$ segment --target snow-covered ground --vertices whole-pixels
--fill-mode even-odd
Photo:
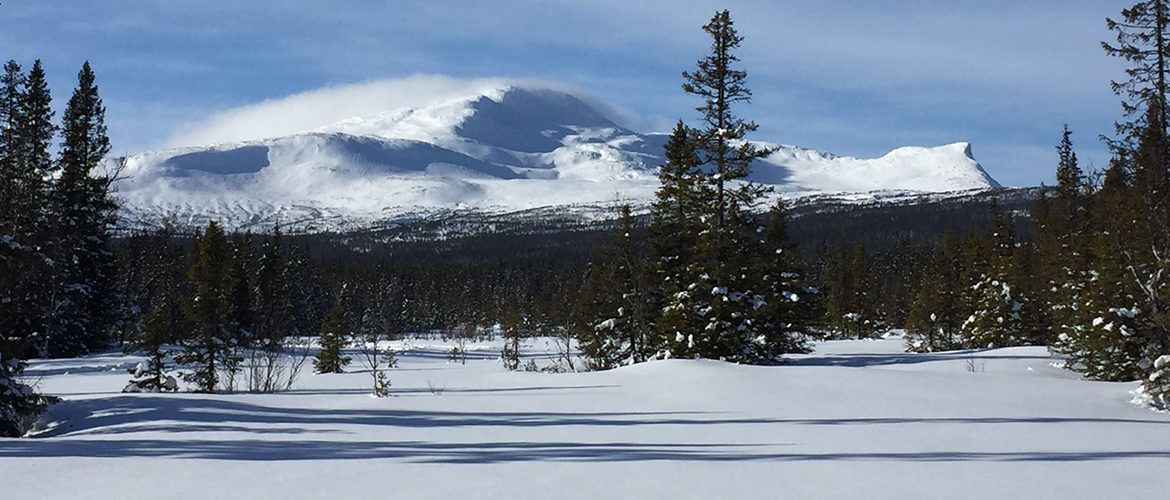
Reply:
[[[1019,499],[1161,499],[1170,494],[1170,416],[1131,405],[1132,384],[1091,382],[1058,368],[1043,347],[937,354],[905,354],[900,339],[822,343],[814,353],[778,367],[740,366],[711,361],[668,360],[599,373],[508,373],[496,359],[499,343],[476,344],[467,365],[448,363],[443,343],[414,339],[399,356],[400,366],[392,371],[393,397],[369,397],[370,376],[354,365],[343,375],[302,375],[291,392],[270,395],[120,394],[136,358],[114,355],[33,363],[28,374],[41,378],[41,390],[65,398],[46,417],[55,427],[32,439],[0,439],[0,499],[264,498],[295,499],[421,498],[594,499],[600,498]],[[526,348],[531,356],[552,348],[539,339]]]

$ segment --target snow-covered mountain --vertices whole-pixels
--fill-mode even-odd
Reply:
[[[656,169],[662,162],[663,135],[638,133],[616,124],[605,110],[571,94],[544,88],[505,86],[489,92],[424,107],[396,110],[348,119],[320,129],[278,138],[203,147],[154,151],[112,161],[122,162],[124,180],[118,186],[129,223],[151,224],[167,220],[180,225],[202,225],[213,218],[232,228],[279,224],[293,229],[314,230],[366,227],[398,219],[467,210],[497,213],[552,207],[587,209],[619,201],[639,203],[650,201],[657,186]],[[773,145],[777,152],[754,166],[753,180],[772,185],[785,195],[895,191],[946,192],[998,187],[973,158],[968,143],[960,143],[934,148],[901,148],[875,160],[840,157],[796,147]]]

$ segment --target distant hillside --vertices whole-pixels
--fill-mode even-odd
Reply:
[[[110,161],[123,162],[125,179],[118,186],[128,224],[196,226],[216,219],[230,228],[267,229],[278,223],[291,231],[309,232],[383,227],[398,220],[439,217],[463,211],[497,214],[553,207],[591,218],[597,208],[619,200],[637,205],[650,201],[657,186],[656,168],[663,163],[664,135],[639,133],[620,126],[595,107],[573,95],[555,90],[511,86],[431,106],[399,110],[348,119],[322,129],[259,141],[150,152]],[[777,152],[755,165],[752,180],[775,186],[778,192],[790,197],[835,193],[856,193],[874,197],[886,192],[917,193],[957,192],[998,187],[972,156],[969,144],[958,143],[934,148],[900,148],[877,160],[841,157],[791,146],[772,145]]]

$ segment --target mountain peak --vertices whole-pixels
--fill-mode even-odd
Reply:
[[[546,88],[505,85],[474,95],[455,99],[424,107],[408,108],[362,117],[354,117],[318,130],[322,132],[332,132],[390,138],[402,138],[431,142],[468,141],[524,153],[549,153],[560,147],[564,138],[581,129],[617,129],[621,128],[596,108],[570,93]]]
[[[658,186],[657,167],[663,163],[664,135],[634,133],[613,121],[604,105],[570,92],[530,85],[499,85],[432,104],[347,119],[317,130],[275,138],[200,148],[150,152],[124,159],[130,177],[119,185],[130,220],[169,217],[199,225],[215,218],[229,227],[269,226],[278,221],[285,226],[319,226],[321,217],[335,220],[330,227],[369,224],[407,214],[421,214],[463,209],[504,212],[556,206],[608,204],[618,198],[637,204],[651,201]],[[777,147],[775,154],[753,164],[753,181],[772,185],[787,195],[826,192],[863,193],[882,190],[953,191],[996,186],[973,158],[967,142],[934,148],[901,148],[875,160],[841,157],[793,146]]]

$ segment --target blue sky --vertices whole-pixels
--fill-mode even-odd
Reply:
[[[0,60],[15,59],[26,66],[42,58],[58,103],[66,101],[81,63],[89,59],[97,74],[115,154],[132,153],[200,137],[199,131],[238,108],[360,84],[380,86],[381,92],[428,92],[417,75],[445,75],[441,82],[486,78],[523,78],[574,86],[632,115],[629,121],[644,132],[661,131],[680,118],[694,120],[696,100],[680,91],[681,74],[707,53],[710,40],[700,29],[717,9],[729,9],[744,42],[739,54],[756,98],[738,112],[761,125],[755,139],[796,145],[842,155],[874,158],[902,145],[933,146],[969,140],[976,157],[991,175],[1007,185],[1052,184],[1061,125],[1068,122],[1083,166],[1107,167],[1108,153],[1096,137],[1110,133],[1121,109],[1108,81],[1123,78],[1123,64],[1105,57],[1099,42],[1113,38],[1103,23],[1134,0],[975,0],[874,2],[858,0],[789,1],[547,0],[470,1],[266,0],[4,0],[0,6]],[[362,92],[342,94],[362,100]]]

